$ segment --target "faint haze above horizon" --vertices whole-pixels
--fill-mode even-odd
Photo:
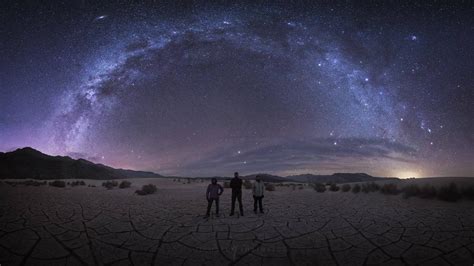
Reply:
[[[474,104],[474,6],[470,3],[428,3],[421,1],[402,3],[329,3],[316,1],[290,4],[262,4],[240,3],[225,5],[201,3],[137,3],[101,1],[39,4],[8,1],[2,4],[0,16],[3,26],[0,54],[0,152],[30,146],[48,154],[81,158],[114,167],[150,171],[165,175],[201,176],[265,173],[283,176],[308,173],[329,174],[338,172],[367,173],[374,176],[399,177],[448,176],[474,176]]]

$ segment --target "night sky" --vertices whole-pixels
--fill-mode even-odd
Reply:
[[[154,171],[161,174],[190,176],[231,175],[235,170],[245,174],[263,172],[284,175],[306,173],[363,172],[378,176],[474,176],[474,4],[422,4],[428,1],[366,6],[344,2],[336,4],[255,4],[211,5],[194,2],[175,4],[154,3],[134,4],[130,1],[102,4],[95,1],[65,1],[70,3],[39,4],[35,1],[19,4],[12,0],[0,3],[0,151],[10,151],[27,145],[49,154],[83,158],[115,167]]]

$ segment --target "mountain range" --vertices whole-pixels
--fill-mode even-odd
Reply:
[[[4,153],[0,152],[0,179],[91,179],[106,180],[110,179],[131,178],[156,177],[164,177],[160,175],[152,172],[137,171],[121,169],[116,169],[102,164],[98,164],[82,159],[73,159],[67,156],[52,156],[44,154],[30,147],[26,147],[10,152]]]
[[[0,179],[95,179],[102,180],[132,178],[164,178],[164,176],[151,172],[122,169],[116,169],[102,164],[98,164],[82,159],[76,159],[66,156],[51,156],[29,147],[25,147],[11,152],[0,152]],[[361,182],[376,181],[386,178],[374,177],[364,173],[337,173],[330,175],[317,175],[311,174],[295,175],[283,177],[275,175],[260,173],[240,177],[245,180],[254,180],[257,174],[261,176],[262,181],[267,182],[278,182],[325,183],[338,183]],[[230,178],[228,177],[215,177],[221,180]],[[211,177],[199,177],[208,179]]]

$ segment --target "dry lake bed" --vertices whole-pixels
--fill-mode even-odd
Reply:
[[[253,214],[253,201],[250,190],[244,190],[244,216],[237,215],[230,217],[230,189],[226,189],[221,197],[221,217],[204,218],[206,209],[205,190],[207,183],[196,183],[184,184],[165,179],[132,179],[132,188],[108,190],[100,186],[100,181],[85,180],[87,184],[94,184],[98,187],[83,186],[60,188],[47,186],[33,187],[29,186],[0,184],[0,265],[9,265],[262,265],[359,265],[372,264],[395,265],[474,265],[474,201],[464,200],[453,203],[432,199],[408,198],[374,193],[330,192],[318,193],[308,187],[294,190],[290,187],[277,187],[275,192],[266,192],[264,200],[265,214]],[[143,196],[134,194],[135,190],[148,183],[155,183],[159,189],[155,194]]]

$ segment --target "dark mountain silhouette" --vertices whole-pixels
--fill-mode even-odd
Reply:
[[[83,159],[73,159],[67,156],[52,156],[44,154],[30,147],[15,150],[12,152],[0,153],[0,179],[55,179],[97,179],[102,180],[124,178],[162,177],[162,176],[152,172],[137,171],[121,169],[115,169],[111,167],[100,164],[96,164]]]
[[[272,182],[276,183],[285,182],[294,182],[294,180],[274,175],[269,174],[259,173],[260,174],[253,174],[240,177],[244,180],[255,180],[255,176],[259,175],[262,181],[265,182]]]
[[[331,175],[321,175],[305,174],[289,176],[285,177],[288,179],[299,182],[307,182],[314,183],[312,182],[325,183],[339,183],[362,182],[366,182],[391,179],[398,179],[396,178],[392,178],[376,177],[369,175],[365,173],[335,173]]]

